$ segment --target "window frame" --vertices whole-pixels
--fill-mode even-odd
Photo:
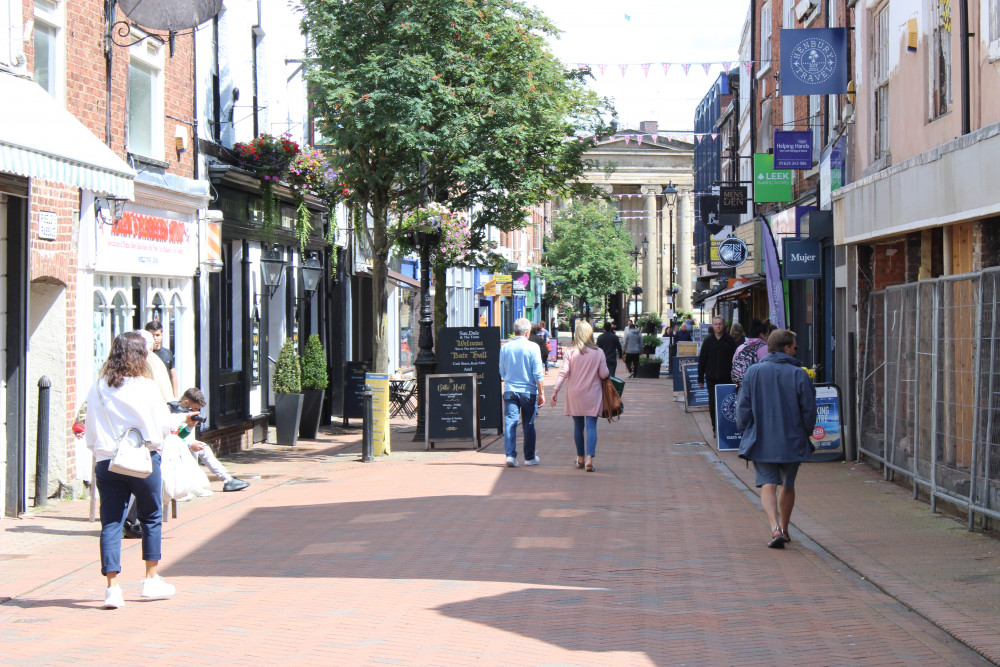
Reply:
[[[928,40],[928,101],[928,119],[933,122],[949,113],[953,105],[953,58],[952,45],[953,27],[951,14],[945,20],[940,11],[940,6],[937,0],[930,0],[930,10],[928,14],[932,18]],[[944,82],[941,81],[943,71]]]
[[[49,79],[50,87],[40,86],[62,105],[65,106],[67,76],[66,69],[66,32],[65,3],[61,0],[36,0],[33,4],[33,22],[32,35],[33,45],[37,43],[35,35],[41,26],[47,29],[52,33],[53,52],[49,60]],[[38,82],[34,75],[38,68],[38,51],[35,47],[34,62],[32,69],[32,79]]]
[[[771,68],[772,52],[771,40],[773,35],[773,21],[772,6],[770,2],[766,2],[761,6],[760,59],[763,68]]]
[[[165,79],[164,72],[165,64],[164,43],[153,35],[133,45],[129,50],[128,77],[129,85],[127,119],[127,148],[130,153],[158,160],[165,160],[164,132],[165,104],[164,93]],[[131,83],[133,67],[138,67],[147,71],[151,76],[152,82],[151,86],[150,141],[150,151],[139,150],[134,146],[131,138],[132,132],[132,109],[133,105]]]
[[[871,41],[872,83],[872,156],[875,161],[885,158],[889,155],[890,128],[889,123],[889,82],[891,70],[889,65],[890,29],[890,2],[885,2],[873,8],[871,13],[872,25]]]

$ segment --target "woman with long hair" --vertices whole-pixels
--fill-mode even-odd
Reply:
[[[138,517],[142,527],[142,558],[145,562],[145,578],[142,583],[141,598],[162,599],[172,595],[175,589],[157,574],[161,553],[162,496],[161,492],[160,449],[171,428],[171,418],[167,405],[149,374],[146,343],[139,333],[127,332],[116,337],[98,379],[87,395],[86,444],[94,453],[96,483],[100,498],[101,537],[100,544],[102,574],[108,579],[104,608],[114,609],[124,605],[122,590],[116,580],[121,568],[120,560],[122,534],[131,496],[135,496]],[[118,437],[130,428],[138,429],[151,451],[152,473],[143,479],[109,471],[109,464],[116,450]]]
[[[575,467],[591,472],[595,470],[593,459],[596,455],[597,435],[597,420],[602,414],[603,406],[602,379],[610,376],[604,354],[598,347],[593,338],[593,330],[589,322],[581,321],[576,324],[572,345],[565,355],[552,398],[553,408],[557,405],[559,391],[563,386],[567,386],[564,414],[573,418],[576,452]]]

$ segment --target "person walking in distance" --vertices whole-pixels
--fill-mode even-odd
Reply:
[[[101,533],[100,538],[101,570],[107,581],[104,608],[115,609],[124,606],[122,590],[117,581],[121,568],[121,546],[123,526],[128,511],[130,496],[134,495],[142,528],[142,558],[145,562],[145,578],[142,583],[141,596],[148,599],[161,599],[174,595],[175,589],[157,574],[161,554],[162,494],[161,490],[160,449],[172,426],[170,414],[159,390],[148,376],[145,342],[139,333],[127,332],[116,337],[97,381],[88,393],[85,433],[87,447],[94,452],[96,484],[100,498]],[[151,451],[152,473],[143,479],[109,471],[109,464],[116,451],[118,436],[130,428],[137,428]]]
[[[604,352],[609,373],[612,376],[616,375],[618,361],[623,355],[623,350],[621,342],[617,335],[615,334],[613,326],[609,321],[604,324],[604,332],[597,337],[597,346]]]
[[[531,325],[531,332],[529,336],[529,340],[538,346],[542,360],[543,368],[546,372],[548,369],[548,358],[549,352],[546,339],[540,333],[541,327],[541,323],[536,323]]]
[[[168,370],[173,397],[179,395],[178,384],[177,371],[175,367],[175,360],[172,351],[162,346],[163,338],[163,331],[161,323],[155,320],[151,320],[144,328],[152,335],[153,341],[152,351],[163,363]]]
[[[602,379],[610,376],[604,355],[593,340],[593,330],[589,323],[579,322],[577,326],[572,347],[565,353],[552,398],[552,406],[556,408],[558,393],[563,386],[567,386],[564,415],[572,417],[574,424],[574,439],[576,450],[575,466],[594,473],[597,439],[597,419],[601,416],[603,409]]]
[[[636,324],[632,323],[629,326],[625,334],[623,343],[626,367],[630,378],[634,378],[637,371],[639,358],[642,351],[642,336],[639,332]]]
[[[736,421],[742,435],[738,456],[754,463],[756,486],[761,489],[761,503],[771,528],[771,534],[766,546],[772,548],[783,548],[790,539],[788,527],[795,500],[795,479],[801,462],[807,460],[814,450],[810,437],[816,422],[817,412],[814,386],[794,355],[798,349],[795,332],[778,328],[768,338],[769,355],[747,369],[738,395]]]
[[[536,452],[536,435],[534,421],[538,409],[544,405],[543,367],[539,346],[528,339],[532,324],[524,317],[514,321],[514,339],[504,344],[500,349],[499,370],[504,382],[503,402],[504,406],[504,425],[506,465],[510,467],[518,467],[516,441],[518,420],[521,420],[524,439],[524,465],[536,465],[541,462]]]
[[[731,378],[732,361],[736,348],[735,342],[725,330],[725,320],[720,316],[716,316],[713,320],[713,332],[703,341],[699,355],[698,370],[698,382],[700,387],[704,387],[707,380],[709,399],[710,416],[714,434],[715,432],[715,385],[729,383]]]

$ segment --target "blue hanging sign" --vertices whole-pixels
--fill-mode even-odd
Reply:
[[[848,87],[847,28],[815,28],[811,29],[782,29],[780,37],[781,68],[780,91],[782,96],[801,95],[846,94]]]
[[[813,133],[808,130],[802,131],[798,130],[792,131],[775,130],[773,142],[774,150],[774,160],[773,165],[775,169],[789,169],[808,170],[813,168]]]
[[[822,246],[820,240],[807,238],[786,238],[782,240],[783,258],[783,276],[785,280],[808,279],[819,279],[823,278],[821,255]]]

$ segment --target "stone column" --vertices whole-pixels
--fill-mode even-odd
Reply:
[[[643,229],[644,238],[648,240],[648,255],[642,262],[643,314],[648,313],[658,308],[660,303],[660,293],[657,272],[660,241],[656,232],[656,225],[657,205],[656,196],[662,193],[662,187],[658,185],[642,185],[640,189],[641,194],[645,195],[644,204],[645,213]],[[643,239],[639,239],[640,244]]]
[[[681,289],[676,308],[691,311],[691,301],[694,284],[692,279],[693,221],[693,196],[690,192],[686,193],[682,192],[678,195],[677,204],[674,212],[677,237],[677,244],[675,252],[675,259],[677,271],[677,282]]]

